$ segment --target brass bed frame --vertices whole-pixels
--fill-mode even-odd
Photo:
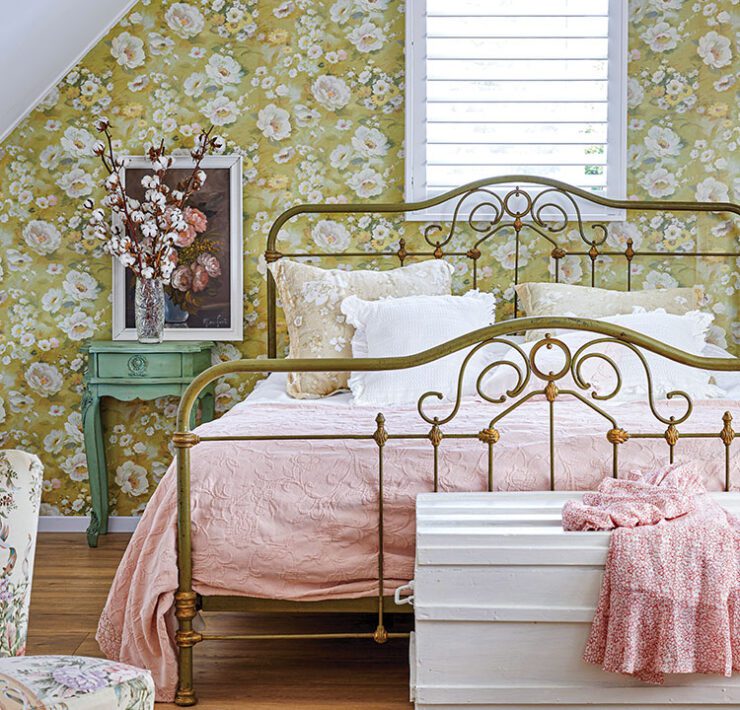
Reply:
[[[413,356],[377,359],[283,359],[277,357],[277,298],[275,280],[267,271],[267,358],[219,363],[195,378],[181,399],[173,441],[176,451],[178,486],[178,590],[175,596],[179,680],[175,703],[186,707],[197,702],[193,686],[193,649],[199,642],[217,640],[310,639],[366,638],[379,643],[409,635],[387,631],[384,617],[386,613],[409,611],[384,595],[384,448],[392,442],[415,439],[428,440],[434,456],[429,490],[438,491],[440,469],[439,452],[445,439],[468,439],[473,446],[487,446],[487,490],[495,490],[495,446],[506,433],[497,428],[507,415],[537,395],[544,395],[549,405],[549,469],[551,490],[555,490],[555,402],[564,397],[575,399],[602,417],[608,426],[605,436],[611,445],[613,476],[619,476],[619,448],[634,439],[664,440],[672,463],[679,438],[714,438],[724,462],[724,489],[731,490],[731,452],[735,435],[729,410],[718,415],[716,430],[702,433],[679,430],[690,418],[694,406],[688,394],[678,391],[667,394],[668,399],[681,399],[686,406],[680,415],[664,415],[653,397],[650,367],[639,347],[682,364],[712,371],[740,371],[740,358],[706,358],[680,351],[642,334],[600,321],[568,317],[520,317],[515,296],[513,304],[514,318],[468,334]],[[190,449],[199,442],[232,440],[255,441],[308,440],[312,439],[370,440],[377,445],[378,524],[377,529],[377,596],[362,599],[303,602],[258,599],[238,596],[199,596],[192,587],[190,472]],[[560,280],[560,264],[568,255],[589,259],[591,284],[596,285],[600,256],[624,258],[627,290],[632,288],[633,264],[640,256],[726,258],[738,258],[740,252],[684,252],[638,251],[630,240],[623,252],[606,249],[607,229],[603,223],[584,224],[580,209],[582,201],[620,210],[683,212],[718,212],[740,216],[740,205],[728,203],[611,200],[554,180],[527,176],[506,176],[472,183],[422,202],[395,204],[319,204],[295,206],[279,216],[269,232],[265,257],[268,263],[287,257],[325,257],[355,259],[386,257],[404,264],[409,258],[465,258],[471,261],[473,288],[478,285],[480,263],[492,238],[502,231],[514,232],[515,245],[513,283],[519,283],[521,233],[528,230],[549,247],[555,281]],[[214,380],[227,375],[279,372],[333,372],[397,370],[428,363],[465,348],[470,348],[459,373],[457,396],[444,418],[425,411],[429,401],[443,398],[439,393],[427,392],[418,401],[418,414],[429,427],[428,434],[387,431],[383,414],[379,412],[366,431],[353,434],[271,434],[248,436],[202,436],[190,431],[190,417],[200,392]],[[299,215],[404,214],[438,206],[457,199],[451,224],[431,223],[422,231],[426,247],[411,252],[403,238],[393,251],[325,253],[287,253],[277,249],[281,229]],[[264,612],[372,612],[377,620],[368,632],[292,634],[211,634],[194,630],[193,622],[198,610]],[[642,362],[647,384],[648,408],[660,426],[654,431],[631,431],[600,405],[617,394],[623,381],[616,363],[607,355],[593,350],[594,346],[615,343],[630,349]],[[487,366],[477,377],[477,394],[486,402],[501,404],[511,398],[512,402],[492,418],[486,417],[479,432],[451,433],[443,429],[460,411],[463,374],[474,352],[493,343],[508,343],[520,354],[517,362],[499,361]],[[573,353],[565,343],[548,333],[539,339],[528,356],[507,335],[555,329],[584,330],[596,335]],[[597,394],[582,375],[582,364],[596,357],[611,366],[616,383],[612,392]],[[501,398],[491,398],[482,388],[483,374],[498,366],[512,367],[518,383]],[[542,371],[537,364],[537,353],[543,348],[562,350],[564,365],[558,373]],[[574,251],[559,243],[557,237],[574,225],[583,245]],[[469,248],[454,249],[453,237],[464,221],[472,239]],[[559,388],[558,383],[570,373],[577,388]],[[541,381],[541,388],[522,394],[532,378]]]

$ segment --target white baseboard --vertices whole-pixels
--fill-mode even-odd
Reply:
[[[85,533],[89,524],[90,520],[89,516],[42,516],[39,518],[38,531],[46,533],[72,533],[74,532]],[[134,531],[141,516],[111,516],[109,519],[108,531],[112,533],[130,533]]]

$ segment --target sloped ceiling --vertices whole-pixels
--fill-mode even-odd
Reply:
[[[136,4],[137,0],[0,0],[0,116],[0,143],[13,128],[64,75],[73,65],[83,57],[128,10]]]

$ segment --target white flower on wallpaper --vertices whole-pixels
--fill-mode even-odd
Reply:
[[[348,38],[357,49],[359,51],[365,53],[374,52],[380,50],[384,45],[387,38],[382,29],[371,22],[365,22],[358,26],[349,33]]]
[[[361,155],[366,158],[383,158],[388,152],[388,139],[382,132],[375,128],[371,128],[366,126],[359,126],[351,140],[353,148]]]
[[[647,28],[641,37],[650,48],[656,52],[667,52],[673,50],[677,47],[680,40],[680,36],[676,28],[665,21],[661,21]]]
[[[94,156],[93,148],[97,140],[92,133],[84,128],[79,128],[74,126],[70,126],[65,130],[60,142],[63,149],[73,156],[86,156],[90,157]]]
[[[63,384],[63,380],[62,375],[58,368],[50,364],[39,362],[34,362],[27,369],[25,375],[26,382],[32,391],[43,397],[48,397],[59,392]]]
[[[645,146],[653,155],[659,158],[674,157],[679,155],[681,147],[681,139],[679,135],[670,128],[658,126],[652,126],[648,131],[644,139]]]
[[[75,311],[61,319],[59,324],[61,329],[71,340],[78,341],[86,340],[91,338],[95,335],[96,327],[94,319],[89,315],[81,311]]]
[[[657,199],[669,197],[675,193],[677,186],[676,176],[670,171],[663,167],[659,167],[652,170],[645,174],[640,181],[641,186],[646,190],[650,197]]]
[[[116,469],[115,481],[124,493],[134,496],[139,496],[146,492],[149,487],[149,481],[147,475],[147,471],[144,467],[137,464],[132,461],[126,461]]]
[[[643,242],[642,234],[638,226],[632,222],[611,222],[608,226],[608,231],[606,243],[611,247],[620,251],[624,251],[627,247],[627,243],[631,238],[634,250],[639,250]]]
[[[704,62],[709,66],[716,69],[728,66],[732,60],[731,42],[728,38],[718,34],[716,31],[710,31],[699,39],[697,52]]]
[[[290,115],[288,111],[271,103],[259,111],[258,115],[257,126],[262,133],[266,138],[278,141],[288,138],[291,134],[292,129],[290,121]]]
[[[77,302],[93,300],[97,298],[99,290],[99,285],[96,279],[88,273],[72,269],[67,273],[62,284],[63,290]]]
[[[122,66],[127,69],[132,69],[143,65],[145,61],[146,57],[143,47],[144,43],[140,38],[133,36],[128,32],[123,32],[113,39],[111,46],[111,54],[117,61]]]
[[[313,229],[311,235],[316,246],[321,250],[339,252],[345,251],[350,246],[351,240],[350,233],[343,223],[331,220],[320,220]]]
[[[238,118],[240,113],[237,104],[226,96],[219,96],[206,103],[203,108],[203,113],[210,122],[217,126],[225,126],[234,123]]]
[[[217,83],[221,85],[238,84],[241,78],[242,72],[242,67],[233,57],[221,54],[214,54],[209,59],[205,69],[206,74]]]
[[[57,181],[57,185],[62,188],[68,197],[73,198],[80,198],[92,194],[94,183],[92,176],[83,169],[78,167],[63,174]]]
[[[329,75],[322,75],[316,79],[312,86],[312,93],[315,99],[324,107],[332,111],[336,111],[342,109],[349,103],[351,96],[350,90],[346,82],[341,78]]]
[[[173,3],[167,10],[165,14],[165,19],[169,27],[179,36],[185,38],[191,38],[197,35],[204,29],[205,23],[204,17],[200,11],[196,6],[185,3]]]
[[[89,477],[85,453],[81,451],[73,455],[62,460],[61,466],[63,471],[74,481],[78,482],[87,480]]]
[[[382,175],[373,168],[365,168],[351,176],[347,181],[347,185],[354,190],[358,197],[365,199],[378,196],[385,190],[386,184]]]
[[[23,228],[23,238],[30,248],[39,254],[44,255],[49,255],[58,249],[61,244],[61,234],[55,225],[47,221],[41,220],[32,220]]]
[[[696,189],[696,199],[700,201],[720,202],[729,200],[729,191],[727,186],[713,177],[708,177],[697,184]]]

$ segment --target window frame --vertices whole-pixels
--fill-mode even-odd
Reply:
[[[425,185],[414,176],[424,176],[426,136],[426,67],[425,62],[426,14],[427,0],[407,0],[406,11],[405,58],[406,74],[405,115],[405,202],[418,202],[429,198]],[[624,0],[608,0],[609,25],[608,44],[608,63],[609,71],[607,117],[607,190],[603,196],[613,199],[626,199],[627,156],[628,12]],[[583,221],[624,221],[626,214],[625,210],[604,207],[580,198],[576,200]],[[454,201],[431,209],[405,214],[408,221],[451,220],[454,209]],[[569,205],[565,212],[570,220],[578,216]],[[541,188],[523,186],[533,197]],[[502,197],[507,192],[506,188],[495,188]],[[458,217],[467,218],[469,213],[462,212]],[[495,173],[487,177],[498,177]]]

